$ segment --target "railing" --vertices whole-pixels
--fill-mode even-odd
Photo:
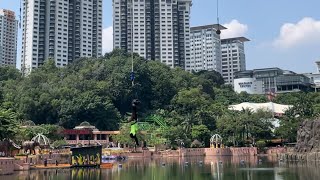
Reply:
[[[77,140],[79,141],[75,140],[66,140],[68,144],[90,144],[88,143],[93,144],[97,142],[101,144],[107,144],[108,142],[108,140]]]

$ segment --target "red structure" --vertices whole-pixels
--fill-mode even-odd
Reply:
[[[98,144],[105,145],[109,144],[110,141],[111,143],[111,137],[112,135],[116,135],[120,133],[120,131],[100,131],[94,126],[93,126],[86,122],[84,122],[77,126],[73,129],[68,129],[63,131],[64,136],[66,141],[71,145],[82,144],[82,145],[86,145],[98,143]]]

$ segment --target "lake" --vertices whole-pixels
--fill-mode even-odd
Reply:
[[[280,162],[274,157],[235,157],[226,156],[222,157],[205,157],[175,158],[153,159],[132,159],[125,161],[116,163],[112,169],[70,169],[48,170],[34,170],[22,172],[16,172],[14,175],[0,176],[0,179],[9,180],[13,179],[20,180],[90,180],[88,179],[97,180],[103,179],[118,180],[205,180],[209,179],[222,180],[303,180],[319,180],[320,176],[319,165],[294,162],[288,163]]]

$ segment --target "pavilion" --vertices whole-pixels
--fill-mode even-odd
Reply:
[[[120,131],[101,131],[99,130],[94,126],[87,122],[83,122],[78,126],[77,126],[73,129],[67,129],[63,131],[64,137],[68,144],[72,145],[83,144],[81,145],[98,144],[105,145],[109,144],[111,135],[115,135],[120,134]]]

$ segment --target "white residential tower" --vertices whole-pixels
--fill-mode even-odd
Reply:
[[[120,48],[128,52],[134,52],[148,60],[159,60],[170,67],[178,67],[185,68],[185,62],[190,59],[190,11],[192,3],[192,0],[113,0],[113,28],[114,48]]]
[[[193,72],[198,72],[203,70],[212,71],[216,71],[221,73],[221,49],[220,36],[216,32],[218,29],[223,30],[227,28],[217,24],[212,25],[200,26],[195,27],[191,27],[190,42],[191,51],[190,56],[190,60],[186,62],[186,70],[190,72],[195,71]]]
[[[23,0],[23,17],[22,52],[21,56],[22,60],[21,67],[23,72],[27,72],[42,65],[46,59],[54,59],[57,67],[62,67],[81,57],[97,57],[101,56],[102,50],[102,0]]]
[[[248,41],[250,40],[244,37],[235,37],[237,38],[222,39],[221,42],[222,63],[222,75],[226,84],[230,84],[233,85],[234,75],[234,73],[238,71],[242,71],[246,70],[246,60],[245,55],[244,42]]]
[[[13,11],[2,9],[0,9],[0,66],[16,66],[17,46],[17,36],[18,22],[16,19],[15,14]]]

